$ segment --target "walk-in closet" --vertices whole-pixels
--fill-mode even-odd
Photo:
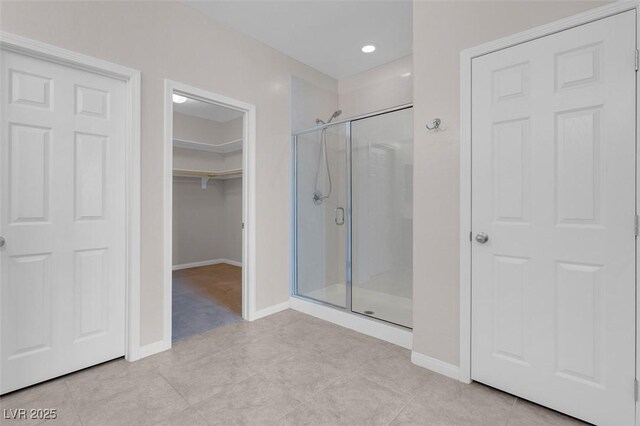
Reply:
[[[242,199],[243,113],[238,111],[185,96],[173,94],[173,218],[172,229],[173,289],[172,340],[179,340],[242,319]]]

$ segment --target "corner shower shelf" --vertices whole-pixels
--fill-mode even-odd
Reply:
[[[202,189],[207,189],[207,184],[209,179],[225,180],[237,178],[242,178],[242,169],[234,169],[216,172],[212,171],[199,171],[195,170],[173,169],[173,177],[180,177],[201,178],[201,185]]]
[[[243,146],[243,139],[237,139],[217,145],[213,144],[174,138],[173,145],[175,148],[179,148],[203,151],[212,152],[222,154],[241,151]]]

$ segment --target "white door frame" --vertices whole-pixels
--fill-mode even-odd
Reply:
[[[5,32],[0,32],[0,48],[46,61],[102,75],[122,81],[126,84],[126,134],[125,147],[126,223],[126,302],[125,358],[129,361],[134,361],[140,358],[140,118],[141,76],[139,71],[61,48]]]
[[[471,129],[471,96],[472,62],[473,58],[546,36],[630,10],[635,10],[637,21],[640,1],[616,2],[542,26],[461,51],[461,93],[460,130],[461,137],[460,156],[460,282],[460,368],[459,381],[467,383],[471,383],[471,295],[472,285],[471,264],[472,200],[471,147],[472,140]],[[636,315],[636,372],[640,366],[637,355],[640,348],[639,330],[640,320]],[[640,204],[638,191],[640,179],[636,183],[636,212],[638,212]],[[638,264],[638,243],[636,239],[636,264]],[[636,96],[639,100],[636,109],[640,112],[640,96]],[[637,34],[636,46],[640,45],[640,36]],[[638,90],[638,77],[636,73],[636,90]],[[636,118],[636,133],[640,130]],[[638,300],[636,300],[636,310],[639,310]],[[640,407],[637,402],[636,411]],[[637,417],[636,424],[640,425]]]
[[[243,113],[243,136],[242,141],[243,153],[242,166],[243,170],[242,189],[242,211],[244,227],[242,242],[242,318],[249,321],[255,320],[256,279],[255,266],[256,247],[255,240],[255,225],[256,221],[255,208],[255,149],[256,127],[256,106],[168,79],[165,79],[164,107],[165,117],[164,138],[165,142],[164,161],[164,256],[164,333],[163,338],[165,350],[171,347],[172,327],[172,267],[173,179],[173,105],[172,94],[176,93],[189,97],[235,110]]]

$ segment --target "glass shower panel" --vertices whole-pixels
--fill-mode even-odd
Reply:
[[[407,327],[412,327],[412,230],[413,120],[412,107],[354,121],[351,125],[352,160],[352,228],[353,236],[352,259],[352,311]]]
[[[295,142],[296,168],[296,265],[297,282],[296,294],[344,308],[347,306],[346,268],[348,219],[347,214],[347,158],[346,127],[344,123],[305,133],[297,134]]]

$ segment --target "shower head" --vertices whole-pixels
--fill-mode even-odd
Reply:
[[[316,119],[316,125],[321,125],[328,124],[332,122],[332,120],[336,118],[342,114],[342,110],[336,110],[332,115],[326,122],[324,120],[317,118]]]
[[[328,122],[329,123],[334,119],[341,115],[342,114],[342,110],[336,110],[329,119]]]

